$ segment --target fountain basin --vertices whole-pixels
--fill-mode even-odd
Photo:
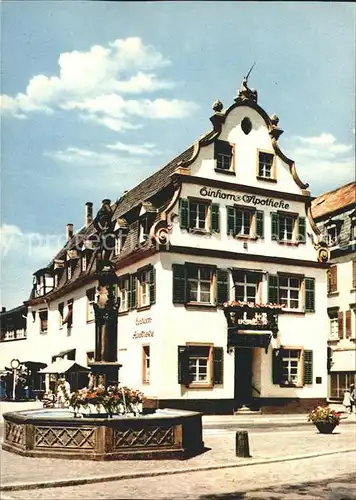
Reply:
[[[154,413],[136,417],[128,416],[115,416],[111,418],[100,417],[96,418],[92,417],[74,418],[74,412],[64,409],[40,409],[5,413],[3,416],[5,428],[2,449],[25,456],[39,457],[94,460],[151,459],[183,459],[201,453],[205,447],[202,438],[202,413],[181,410],[169,409],[158,410]]]

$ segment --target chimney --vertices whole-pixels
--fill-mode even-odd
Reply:
[[[102,201],[102,206],[108,204],[110,207],[111,201],[110,199],[105,199],[103,200]]]
[[[5,308],[3,305],[2,310],[1,312],[4,313],[6,312],[6,306]]]
[[[91,202],[86,202],[85,205],[85,225],[87,228],[92,221],[93,219],[93,203]]]
[[[73,234],[73,224],[70,224],[70,223],[66,225],[66,241],[68,241],[72,238]]]

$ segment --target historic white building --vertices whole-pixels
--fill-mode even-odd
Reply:
[[[257,92],[250,90],[245,79],[232,105],[224,109],[220,100],[213,104],[212,130],[165,166],[111,204],[116,222],[116,243],[111,255],[116,267],[120,304],[118,320],[118,360],[121,364],[120,381],[127,386],[139,388],[160,407],[180,407],[220,413],[229,412],[245,405],[265,411],[296,411],[308,408],[327,398],[327,336],[328,324],[326,286],[327,250],[319,245],[319,232],[311,216],[311,197],[306,185],[298,177],[295,165],[279,148],[278,139],[282,132],[276,115],[269,117],[257,103]],[[29,357],[48,363],[59,357],[73,359],[84,366],[93,358],[95,341],[93,303],[96,299],[96,235],[93,223],[92,204],[88,202],[84,227],[77,232],[67,225],[68,242],[47,267],[36,272],[32,297],[28,300],[27,339]]]
[[[345,390],[349,388],[351,383],[356,383],[356,246],[356,183],[353,182],[318,197],[312,202],[312,213],[322,233],[323,237],[328,243],[330,250],[330,261],[331,265],[328,271],[328,301],[327,308],[329,320],[328,337],[329,361],[329,383],[328,396],[332,399],[342,399]]]

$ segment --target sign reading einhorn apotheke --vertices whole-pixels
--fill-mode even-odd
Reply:
[[[152,326],[152,318],[150,317],[137,317],[135,320],[135,330],[132,337],[133,339],[144,338],[154,337],[154,330]],[[138,329],[142,329],[139,332]],[[145,325],[149,325],[148,327]]]
[[[221,189],[214,189],[203,187],[200,191],[200,195],[204,197],[220,198],[221,199],[230,200],[236,202],[241,202],[249,204],[253,204],[255,206],[267,206],[275,208],[284,209],[288,210],[291,206],[283,200],[278,200],[271,198],[260,198],[255,195],[243,194],[234,194],[222,191]]]

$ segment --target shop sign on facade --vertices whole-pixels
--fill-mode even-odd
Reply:
[[[152,318],[150,317],[136,317],[135,322],[135,330],[133,334],[133,339],[147,338],[151,338],[154,337],[154,331],[152,323]]]
[[[255,206],[265,206],[274,208],[279,209],[288,210],[291,206],[283,200],[278,200],[271,198],[261,198],[255,195],[243,194],[244,195],[225,192],[219,188],[215,190],[207,187],[200,188],[200,195],[204,197],[210,197],[215,198],[224,199],[236,202],[242,202],[247,204],[251,204]]]

